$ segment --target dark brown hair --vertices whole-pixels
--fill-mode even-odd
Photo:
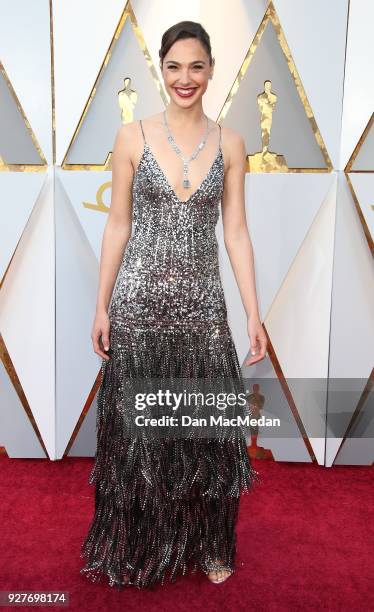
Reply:
[[[178,40],[190,38],[197,38],[204,47],[209,57],[210,66],[212,63],[212,57],[210,39],[209,35],[200,23],[191,21],[182,21],[172,26],[164,32],[161,42],[161,48],[159,52],[160,61],[162,65],[164,58],[173,44]]]

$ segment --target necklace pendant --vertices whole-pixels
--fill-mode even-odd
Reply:
[[[184,179],[183,182],[183,187],[187,189],[190,187],[190,183],[189,179]]]

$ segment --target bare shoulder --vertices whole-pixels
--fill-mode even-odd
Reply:
[[[222,141],[225,145],[227,149],[228,155],[238,149],[245,149],[245,145],[243,136],[238,132],[228,127],[222,126]]]
[[[161,120],[163,116],[163,111],[156,113],[152,115],[145,117],[144,118],[145,121],[156,121],[156,122]]]
[[[155,124],[159,125],[163,125],[163,112],[160,112],[155,114],[143,117],[142,122],[147,124],[148,125]]]
[[[228,127],[222,127],[222,147],[224,151],[225,155],[228,160],[228,167],[235,165],[243,165],[246,159],[246,149],[244,139],[242,135],[238,132]]]
[[[113,157],[123,161],[131,162],[134,166],[134,162],[139,156],[139,152],[142,146],[142,135],[140,125],[138,120],[122,124],[121,124],[116,133],[113,150]]]
[[[120,148],[124,147],[128,148],[135,139],[136,141],[136,136],[141,134],[140,128],[138,120],[123,124],[121,124],[116,133],[115,142],[119,144]]]

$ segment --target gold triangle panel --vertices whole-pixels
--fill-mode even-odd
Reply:
[[[82,114],[62,163],[62,168],[66,170],[111,170],[111,151],[117,130],[122,123],[132,122],[136,116],[142,117],[148,107],[161,111],[168,102],[164,92],[129,1],[125,7]]]
[[[293,59],[275,9],[271,1],[242,64],[220,114],[218,121],[246,135],[247,157],[247,172],[330,172],[333,167]]]

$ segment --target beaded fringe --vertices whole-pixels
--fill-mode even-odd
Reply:
[[[107,575],[110,586],[122,587],[131,584],[142,588],[174,580],[178,575],[199,569],[207,573],[216,560],[235,571],[236,538],[235,529],[241,492],[248,492],[259,476],[250,464],[244,436],[231,440],[205,439],[171,439],[151,440],[132,438],[127,435],[121,401],[121,382],[125,377],[180,376],[228,376],[240,378],[240,368],[236,352],[227,323],[203,328],[170,328],[129,326],[124,323],[111,330],[110,359],[102,362],[102,379],[97,398],[97,448],[89,482],[96,485],[94,515],[81,550],[81,557],[86,559],[86,565],[80,571],[94,582]]]

